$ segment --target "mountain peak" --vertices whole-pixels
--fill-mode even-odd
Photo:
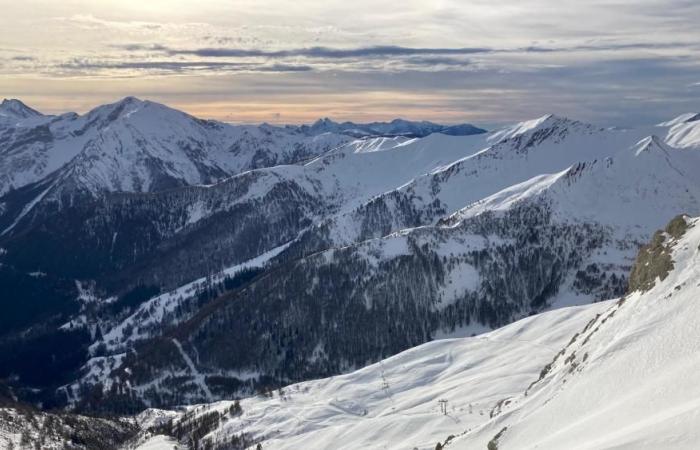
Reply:
[[[127,96],[116,102],[119,104],[124,104],[145,103],[146,101],[138,98],[134,96]]]
[[[488,140],[495,143],[514,138],[543,129],[550,128],[555,126],[560,127],[565,127],[582,123],[562,116],[549,113],[534,119],[520,122],[510,126],[505,127],[500,130],[493,133]]]
[[[665,142],[668,145],[677,148],[692,148],[696,149],[700,148],[700,113],[685,113],[667,122],[661,123],[656,126],[662,127],[667,129],[666,133]]]
[[[693,114],[692,116],[685,120],[685,123],[700,121],[700,113],[695,113],[697,114]]]
[[[10,116],[16,118],[22,119],[31,117],[42,116],[41,113],[29,107],[18,99],[3,99],[2,103],[0,103],[0,115]]]
[[[658,151],[667,152],[667,146],[660,137],[656,135],[652,135],[646,137],[642,139],[633,147],[635,156],[638,156],[644,153],[648,153]]]
[[[680,115],[669,121],[658,124],[658,126],[672,126],[682,124],[690,123],[700,121],[700,113],[688,112],[690,113],[685,113]]]
[[[127,96],[115,102],[99,106],[95,108],[87,114],[91,117],[101,117],[100,125],[106,125],[118,119],[129,117],[147,107],[159,106],[161,110],[171,110],[171,108],[132,96]]]

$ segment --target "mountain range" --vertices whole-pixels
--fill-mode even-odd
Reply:
[[[259,442],[266,449],[346,449],[369,448],[404,449],[586,449],[618,448],[653,449],[665,448],[694,449],[700,437],[697,420],[700,409],[700,393],[693,377],[700,366],[696,323],[700,285],[700,219],[678,215],[639,252],[634,271],[636,281],[622,297],[582,306],[566,307],[528,317],[491,332],[472,337],[432,341],[345,375],[290,385],[265,395],[195,406],[178,411],[148,409],[138,417],[143,429],[136,441],[137,448],[166,448],[177,443],[178,431],[193,424],[202,433],[201,443],[222,449],[225,442],[244,442],[252,448]],[[219,421],[204,420],[216,416]]]
[[[88,413],[137,413],[149,407],[163,408],[269,393],[285,385],[342,374],[359,387],[365,370],[375,380],[380,361],[421,345],[416,367],[453,344],[467,346],[471,355],[492,350],[476,348],[490,336],[514,336],[528,322],[528,332],[546,348],[561,347],[591,312],[615,307],[599,302],[627,294],[635,257],[654,231],[679,213],[700,214],[700,115],[690,113],[659,124],[631,129],[604,127],[550,114],[487,132],[470,125],[448,126],[398,120],[389,123],[341,124],[323,119],[310,126],[233,125],[200,119],[159,104],[130,97],[83,114],[44,115],[13,99],[0,104],[0,284],[4,314],[0,321],[0,373],[16,399]],[[508,405],[535,405],[515,397],[521,383],[497,391],[515,398]],[[364,409],[346,400],[332,407],[361,417]],[[498,440],[506,443],[520,426],[513,422]],[[259,439],[269,439],[259,429],[235,429]],[[546,334],[559,320],[567,324],[557,336]],[[524,379],[544,360],[533,359]],[[499,429],[485,427],[480,439]],[[495,400],[484,396],[482,409]],[[446,338],[487,336],[455,341]]]
[[[303,125],[299,127],[287,127],[292,129],[296,129],[308,135],[316,135],[326,133],[344,134],[358,138],[379,136],[388,137],[402,136],[407,137],[424,137],[434,133],[438,133],[456,136],[463,136],[486,133],[484,129],[476,127],[470,124],[442,125],[426,121],[416,122],[399,119],[395,119],[390,122],[375,122],[363,124],[358,124],[351,122],[335,122],[328,118],[323,118],[310,125]]]

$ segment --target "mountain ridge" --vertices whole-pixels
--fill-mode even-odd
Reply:
[[[531,316],[491,332],[467,338],[438,340],[416,347],[347,374],[285,386],[266,395],[248,396],[235,403],[240,413],[207,430],[200,441],[216,446],[237,436],[271,449],[307,448],[311,450],[330,447],[345,449],[378,445],[388,449],[415,448],[429,450],[436,448],[499,449],[532,448],[665,448],[671,441],[674,447],[691,449],[699,436],[694,422],[700,409],[692,374],[699,363],[695,322],[700,275],[696,268],[700,250],[699,219],[680,215],[654,237],[673,257],[673,266],[667,276],[654,278],[651,287],[640,290],[632,289],[621,298],[583,306],[564,308]],[[182,411],[147,410],[142,417],[160,417],[173,427],[216,413],[224,415],[235,402],[225,401],[194,406]],[[144,428],[138,437],[141,445],[172,445],[178,441],[161,432],[165,428]],[[640,251],[638,262],[646,261],[647,247]]]
[[[61,139],[85,143],[72,164],[57,171],[39,171],[34,181],[0,196],[0,283],[33,287],[37,294],[17,290],[20,300],[8,305],[17,317],[8,336],[0,339],[0,357],[26,351],[41,342],[18,337],[22,326],[31,326],[31,308],[43,307],[42,325],[48,334],[77,340],[76,353],[61,369],[35,371],[29,363],[20,370],[18,392],[40,385],[43,400],[86,408],[121,408],[125,411],[241,395],[286,383],[345,372],[434,338],[488,330],[540,311],[605,299],[623,293],[636,250],[665,214],[699,210],[698,180],[693,176],[700,163],[692,138],[679,147],[670,142],[674,124],[629,129],[605,128],[550,114],[491,132],[465,136],[434,133],[421,138],[401,136],[356,139],[345,135],[312,135],[268,125],[236,127],[198,119],[152,102],[126,98],[82,116],[66,115],[13,125],[6,155],[24,154],[32,146],[60,150]],[[37,373],[61,373],[60,385],[43,386]],[[104,402],[93,404],[85,393],[103,389]],[[29,130],[36,134],[30,144],[11,145]],[[42,288],[63,293],[48,304]],[[156,357],[143,361],[133,355],[151,351]],[[179,345],[167,340],[174,332]],[[139,168],[133,176],[124,167]],[[159,182],[155,172],[171,182]]]
[[[433,133],[439,133],[457,136],[462,136],[486,133],[486,130],[468,124],[442,125],[427,121],[413,121],[397,118],[387,122],[354,123],[347,121],[340,123],[326,117],[318,120],[310,125],[302,125],[294,128],[308,134],[314,135],[329,132],[343,133],[356,137],[378,136],[391,137],[397,136],[414,137],[424,137]]]

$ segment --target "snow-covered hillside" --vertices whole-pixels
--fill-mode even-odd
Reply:
[[[34,409],[25,405],[1,405],[0,410],[0,447],[4,450],[27,450],[31,449],[52,450],[111,450],[119,448],[132,438],[137,433],[138,428],[134,420],[130,418],[98,418],[59,412],[46,412]]]
[[[547,115],[537,119],[517,124],[485,135],[456,138],[439,135],[392,144],[383,140],[378,144],[385,154],[374,158],[357,158],[370,167],[366,171],[358,167],[356,173],[369,174],[366,178],[392,182],[373,190],[378,193],[362,204],[348,204],[338,213],[327,217],[317,227],[335,246],[346,245],[359,239],[382,236],[404,228],[433,224],[460,209],[472,207],[501,191],[505,193],[514,186],[540,176],[562,172],[582,165],[599,167],[600,172],[615,161],[616,165],[607,176],[606,189],[613,193],[610,202],[619,202],[633,210],[635,202],[653,204],[644,200],[645,190],[653,190],[670,175],[674,184],[690,183],[689,192],[683,186],[679,192],[685,199],[698,193],[693,174],[700,164],[697,151],[683,155],[656,135],[667,136],[670,125],[629,130],[605,129],[552,115]],[[578,203],[578,213],[586,219],[605,223],[613,216],[627,217],[618,213],[614,206],[611,214],[600,212],[595,204],[598,194],[580,188],[582,197]],[[395,170],[396,163],[408,168],[423,151],[434,157],[424,165],[428,170]],[[646,219],[638,227],[642,239],[662,221]],[[662,162],[664,157],[669,161],[660,167],[666,174],[655,174],[657,162]],[[660,155],[632,159],[643,150]],[[408,173],[404,183],[391,179],[399,173]],[[655,188],[638,185],[647,174],[652,177],[646,182]],[[377,151],[364,143],[357,147],[362,151]],[[657,196],[662,197],[675,188],[664,188]],[[591,189],[604,190],[591,182]],[[687,210],[673,209],[671,215]],[[612,172],[618,172],[618,178],[614,180]],[[364,176],[355,182],[363,184]]]
[[[700,152],[672,147],[656,135],[644,136],[650,129],[630,130],[605,129],[550,115],[485,135],[458,137],[435,134],[423,139],[387,138],[349,143],[300,167],[267,169],[265,173],[282,175],[294,181],[323,207],[311,213],[311,225],[289,240],[274,243],[285,248],[269,260],[268,273],[237,295],[237,302],[217,302],[216,313],[199,314],[191,306],[202,291],[185,285],[144,304],[128,318],[103,324],[103,338],[92,345],[110,350],[90,361],[80,383],[127,386],[149,403],[210,400],[211,390],[194,381],[203,376],[234,381],[238,394],[259,388],[259,381],[282,366],[288,381],[351,370],[375,359],[440,336],[490,329],[548,308],[584,304],[624,293],[628,272],[638,248],[656,228],[678,212],[700,213]],[[159,359],[123,358],[136,341],[157,338],[170,327],[185,328],[184,354],[197,354],[196,367]],[[173,376],[189,388],[171,399],[161,386]],[[246,355],[220,351],[220,342],[236,342],[248,349]],[[271,327],[257,320],[271,313],[285,320]],[[364,332],[351,334],[333,323],[353,323]],[[276,355],[285,353],[293,347],[296,360],[281,363]],[[159,342],[150,350],[159,353],[176,350]],[[389,317],[396,317],[401,333],[393,333]],[[326,318],[306,324],[308,314]],[[650,128],[662,136],[667,126]],[[311,339],[297,331],[302,327],[315,338]],[[214,398],[235,394],[222,390]],[[351,280],[354,289],[346,289],[344,280]],[[159,305],[167,297],[167,308]]]
[[[524,319],[495,331],[468,338],[439,340],[419,346],[349,374],[291,385],[264,395],[241,400],[242,415],[226,421],[204,439],[217,444],[228,441],[234,435],[244,435],[254,442],[262,441],[263,449],[344,449],[373,448],[434,450],[436,443],[449,436],[488,423],[493,406],[502,398],[513,396],[523,391],[557,350],[565,345],[573,334],[598,314],[610,307],[611,301],[581,307],[565,308]],[[187,409],[202,414],[227,411],[234,403],[225,401],[203,406],[193,406]],[[442,414],[438,401],[447,399],[447,414]]]
[[[81,115],[44,116],[14,101],[6,102],[0,127],[0,177],[7,192],[0,198],[0,280],[14,294],[7,304],[20,311],[7,324],[18,327],[10,339],[0,339],[0,358],[18,345],[35,345],[21,329],[41,322],[50,332],[80,340],[79,355],[36,360],[55,362],[64,376],[59,390],[32,382],[39,371],[26,366],[15,380],[30,392],[43,387],[55,401],[79,404],[94,387],[116,403],[101,400],[90,407],[137,409],[227,398],[278,385],[345,373],[433,339],[490,330],[547,309],[585,304],[623,294],[637,249],[666,219],[679,213],[700,214],[700,156],[696,114],[687,114],[661,124],[633,129],[606,128],[550,114],[487,133],[464,135],[457,133],[403,133],[357,138],[320,129],[236,126],[200,120],[162,105],[129,97]],[[238,279],[240,268],[252,265],[256,268]],[[395,121],[394,127],[429,126]]]
[[[700,336],[697,325],[700,309],[697,299],[700,291],[700,219],[678,218],[663,233],[657,234],[651,245],[641,251],[637,271],[652,267],[654,271],[647,273],[650,290],[634,290],[578,331],[545,368],[535,383],[523,393],[511,399],[494,420],[456,440],[453,448],[481,448],[501,430],[505,429],[498,439],[499,449],[555,449],[560,448],[583,449],[618,448],[623,449],[694,449],[700,441],[700,391],[694,376],[700,369]]]
[[[700,148],[700,113],[686,113],[670,121],[659,124],[661,128],[668,127],[668,131],[665,140],[669,145],[682,148]]]
[[[173,418],[173,423],[218,415],[216,421],[200,429],[201,441],[217,445],[243,438],[252,446],[261,441],[263,449],[346,449],[365,448],[433,450],[438,442],[447,449],[667,449],[694,449],[700,439],[700,392],[694,376],[700,369],[700,337],[695,319],[700,315],[700,220],[678,216],[639,253],[633,274],[638,289],[619,299],[539,314],[486,334],[460,339],[441,340],[425,344],[346,375],[287,386],[272,393],[240,400],[241,411],[231,415],[232,401],[189,407],[184,412],[166,413],[146,412],[147,416]],[[159,434],[163,427],[141,434],[142,448],[170,448],[176,442]],[[446,414],[441,413],[440,400],[446,400]]]

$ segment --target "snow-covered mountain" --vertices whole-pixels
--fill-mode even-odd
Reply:
[[[637,250],[664,221],[680,212],[700,215],[700,157],[694,115],[686,115],[662,124],[636,129],[603,128],[551,114],[490,132],[463,136],[435,133],[422,137],[382,136],[353,139],[344,134],[310,133],[294,128],[238,127],[200,120],[158,104],[128,98],[83,115],[31,116],[3,129],[7,174],[15,187],[0,197],[0,282],[13,294],[2,306],[12,313],[0,320],[7,334],[0,340],[0,367],[13,368],[18,392],[58,404],[71,403],[80,408],[135,412],[147,406],[164,406],[228,398],[298,381],[347,372],[436,338],[487,331],[544,310],[621,296]],[[45,341],[69,340],[76,353],[58,354]],[[29,351],[41,357],[17,359]]]
[[[329,133],[310,137],[296,131],[270,126],[234,126],[218,122],[201,120],[154,102],[128,97],[114,103],[98,107],[81,116],[70,113],[59,116],[44,116],[14,100],[5,100],[0,108],[0,113],[20,121],[8,122],[1,128],[0,151],[0,194],[49,178],[53,190],[65,186],[95,195],[102,192],[151,192],[184,185],[210,184],[246,170],[300,161],[324,153],[350,139],[346,136]]]
[[[558,352],[524,393],[509,399],[491,422],[455,440],[454,448],[478,448],[499,433],[498,448],[624,448],[646,449],[669,448],[695,448],[699,439],[700,392],[692,377],[700,366],[698,331],[694,323],[699,314],[697,297],[700,286],[700,220],[679,216],[654,237],[651,243],[641,251],[632,275],[637,277],[633,290],[572,336],[571,341]]]
[[[435,134],[423,139],[379,140],[371,152],[367,142],[348,144],[301,167],[308,181],[309,198],[323,199],[327,206],[311,213],[309,227],[298,227],[299,236],[257,250],[276,250],[259,276],[242,291],[229,292],[221,298],[236,297],[236,302],[214,302],[203,315],[193,303],[203,290],[185,286],[144,304],[129,317],[106,327],[102,344],[109,351],[91,362],[83,382],[136,386],[147,401],[195,402],[232,394],[224,388],[206,389],[193,381],[200,377],[234,381],[240,392],[262,388],[271,374],[291,381],[346,371],[438,336],[464,334],[499,326],[542,309],[590,302],[621,294],[627,286],[626,276],[639,246],[664,220],[680,211],[700,211],[700,184],[694,174],[700,169],[700,154],[689,149],[672,147],[648,131],[664,135],[665,126],[639,130],[605,129],[554,116],[547,116],[483,136],[454,137]],[[156,339],[140,351],[172,355],[166,360],[123,355],[136,342],[161,336],[166,323],[184,331],[177,338],[181,345]],[[190,388],[184,396],[167,400],[159,385],[171,382],[167,366]],[[194,366],[187,365],[182,353],[198,355]],[[276,318],[269,322],[257,319],[271,314]],[[223,283],[224,275],[217,276],[211,284]],[[246,352],[225,346],[233,342]],[[398,163],[404,170],[389,169]]]
[[[0,447],[4,449],[33,449],[38,448],[44,450],[111,450],[127,446],[139,429],[133,419],[125,418],[99,418],[59,412],[46,412],[23,405],[7,405],[0,408]]]
[[[0,104],[0,122],[10,125],[24,119],[40,117],[43,116],[41,113],[29,107],[17,99],[4,99]]]
[[[668,127],[668,131],[665,140],[669,145],[681,148],[698,148],[700,145],[700,113],[688,113],[680,116],[670,121],[662,123],[658,126],[663,127]]]
[[[345,375],[295,384],[271,391],[267,395],[244,398],[240,401],[241,415],[225,421],[211,431],[205,439],[222,442],[235,435],[248,437],[251,442],[261,441],[264,449],[354,449],[359,448],[434,449],[436,444],[452,434],[487,423],[493,406],[504,397],[514,396],[523,391],[557,350],[565,345],[573,334],[610,306],[610,301],[592,305],[565,308],[524,319],[495,331],[468,338],[438,340],[418,346],[394,356]],[[198,416],[227,410],[233,403],[225,401],[188,408],[193,414]],[[448,415],[442,415],[439,399],[446,399]],[[179,422],[181,414],[169,414]],[[144,415],[155,415],[155,411],[148,410]]]
[[[417,122],[400,119],[395,119],[390,122],[376,122],[360,124],[349,122],[338,123],[328,118],[323,118],[310,125],[303,125],[297,128],[307,135],[316,135],[327,133],[345,134],[353,137],[382,136],[388,137],[399,136],[418,138],[427,136],[434,133],[438,133],[456,136],[463,136],[486,133],[486,130],[476,127],[470,124],[442,125],[426,121]]]
[[[700,392],[693,376],[700,368],[700,338],[696,324],[700,286],[700,219],[680,215],[653,236],[652,242],[639,252],[632,275],[635,281],[623,298],[582,306],[565,308],[532,316],[491,332],[472,337],[432,341],[345,375],[286,386],[263,395],[245,398],[235,404],[229,401],[192,406],[178,412],[148,410],[140,421],[145,425],[135,448],[162,449],[177,445],[177,431],[196,429],[199,440],[216,448],[232,441],[274,449],[374,448],[431,450],[435,448],[458,449],[507,449],[695,448],[699,438]]]

